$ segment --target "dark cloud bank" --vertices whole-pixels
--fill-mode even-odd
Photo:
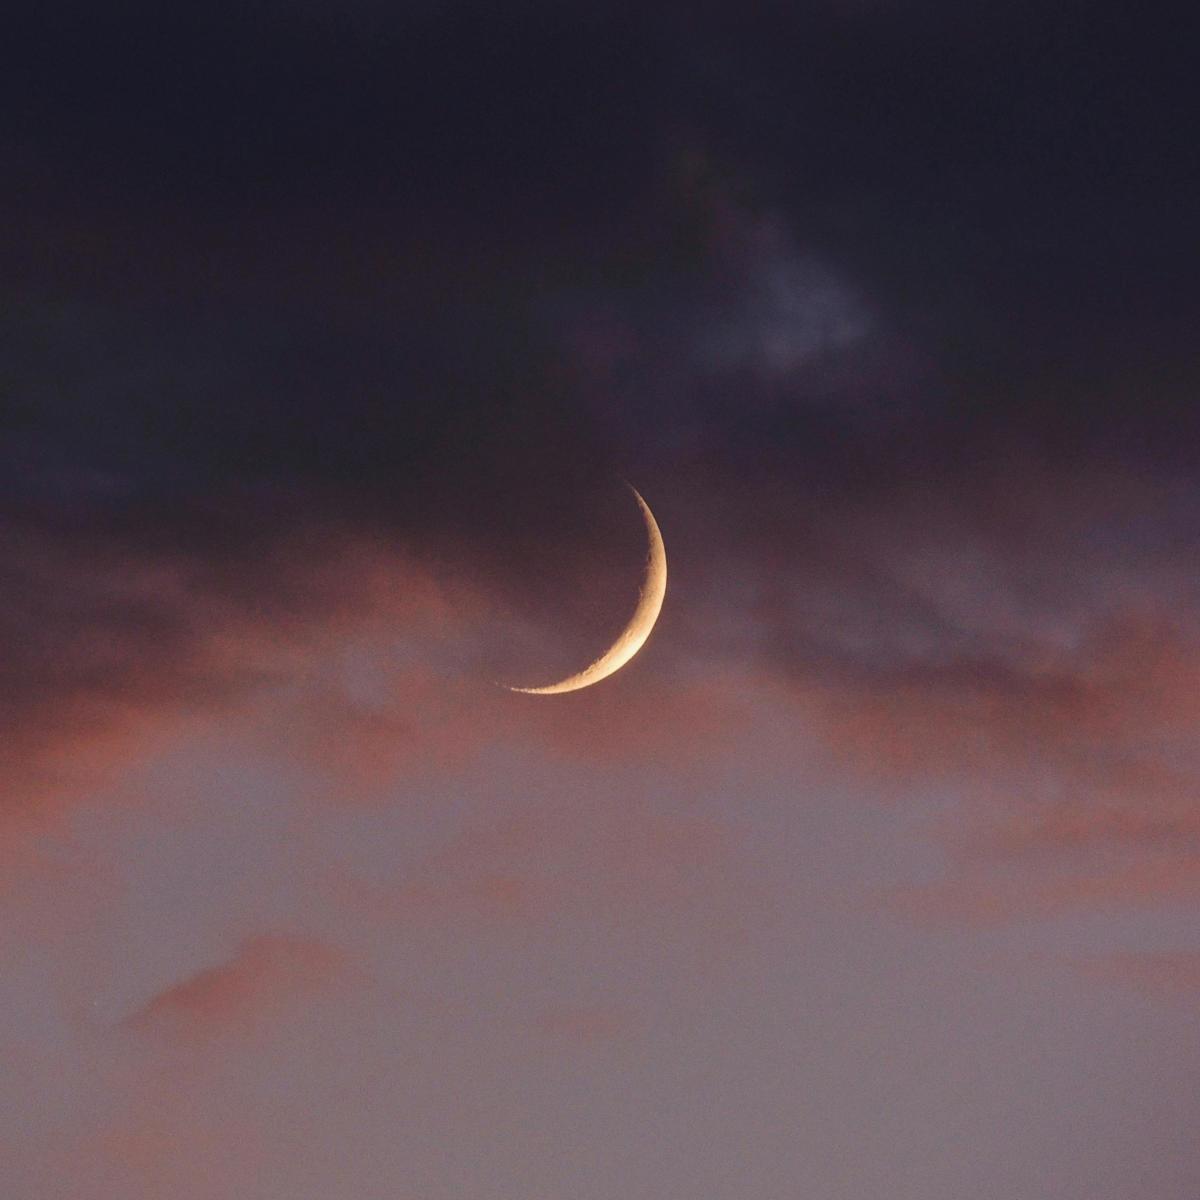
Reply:
[[[1192,86],[1182,38],[1146,13],[1102,6],[825,4],[806,7],[510,6],[483,15],[455,5],[313,5],[17,7],[0,86],[0,142],[5,158],[2,390],[4,723],[21,735],[94,698],[179,703],[220,693],[204,649],[214,629],[321,615],[338,602],[336,581],[304,570],[357,536],[381,539],[434,573],[546,622],[561,605],[586,628],[591,615],[573,586],[632,552],[617,477],[633,476],[673,526],[680,605],[697,604],[686,651],[750,653],[798,677],[958,680],[1020,700],[1050,658],[1074,678],[1111,623],[1150,609],[1176,639],[1192,636],[1197,519],[1195,143],[1184,115]],[[724,641],[704,626],[701,592],[754,628]]]

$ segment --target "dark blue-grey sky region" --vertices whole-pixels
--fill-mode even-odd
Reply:
[[[0,1195],[18,1200],[802,1200],[1194,1200],[1200,1192],[1195,1025],[1200,992],[1200,457],[1195,76],[1187,36],[1143,6],[847,2],[747,5],[261,3],[194,6],[17,2],[6,21],[0,96]],[[671,577],[660,619],[642,651],[610,679],[564,696],[519,695],[495,685],[566,678],[610,646],[636,604],[646,539],[622,479],[644,494],[662,530]]]

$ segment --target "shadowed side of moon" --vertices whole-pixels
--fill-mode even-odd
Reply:
[[[611,647],[581,671],[559,682],[537,687],[508,687],[511,691],[534,695],[553,695],[579,690],[607,678],[629,662],[645,644],[660,614],[666,591],[667,573],[665,547],[657,522],[642,496],[630,486],[641,512],[645,524],[648,542],[645,569],[636,607],[626,627]]]

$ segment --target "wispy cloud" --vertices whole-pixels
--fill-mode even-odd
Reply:
[[[538,1029],[550,1037],[587,1045],[609,1042],[620,1037],[631,1029],[635,1022],[634,1015],[624,1008],[600,1005],[560,1005],[548,1008],[539,1015],[536,1024]]]
[[[1156,997],[1178,997],[1193,1001],[1200,997],[1200,951],[1164,952],[1113,953],[1103,957],[1080,960],[1077,964],[1079,970],[1086,975],[1103,981],[1128,985]]]
[[[347,958],[337,948],[317,940],[273,934],[254,937],[243,942],[228,961],[204,969],[154,995],[124,1022],[128,1028],[143,1032],[163,1032],[186,1039],[205,1039],[225,1033],[251,1031],[261,1023],[270,1024],[298,999],[328,986],[344,973]]]

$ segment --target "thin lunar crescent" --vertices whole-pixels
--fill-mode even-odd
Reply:
[[[667,577],[665,546],[655,518],[641,495],[629,484],[641,511],[648,538],[646,563],[637,605],[627,626],[612,646],[583,670],[557,683],[539,687],[511,687],[511,691],[540,695],[559,694],[578,690],[596,683],[611,675],[629,662],[645,644],[658,618],[665,598]]]

